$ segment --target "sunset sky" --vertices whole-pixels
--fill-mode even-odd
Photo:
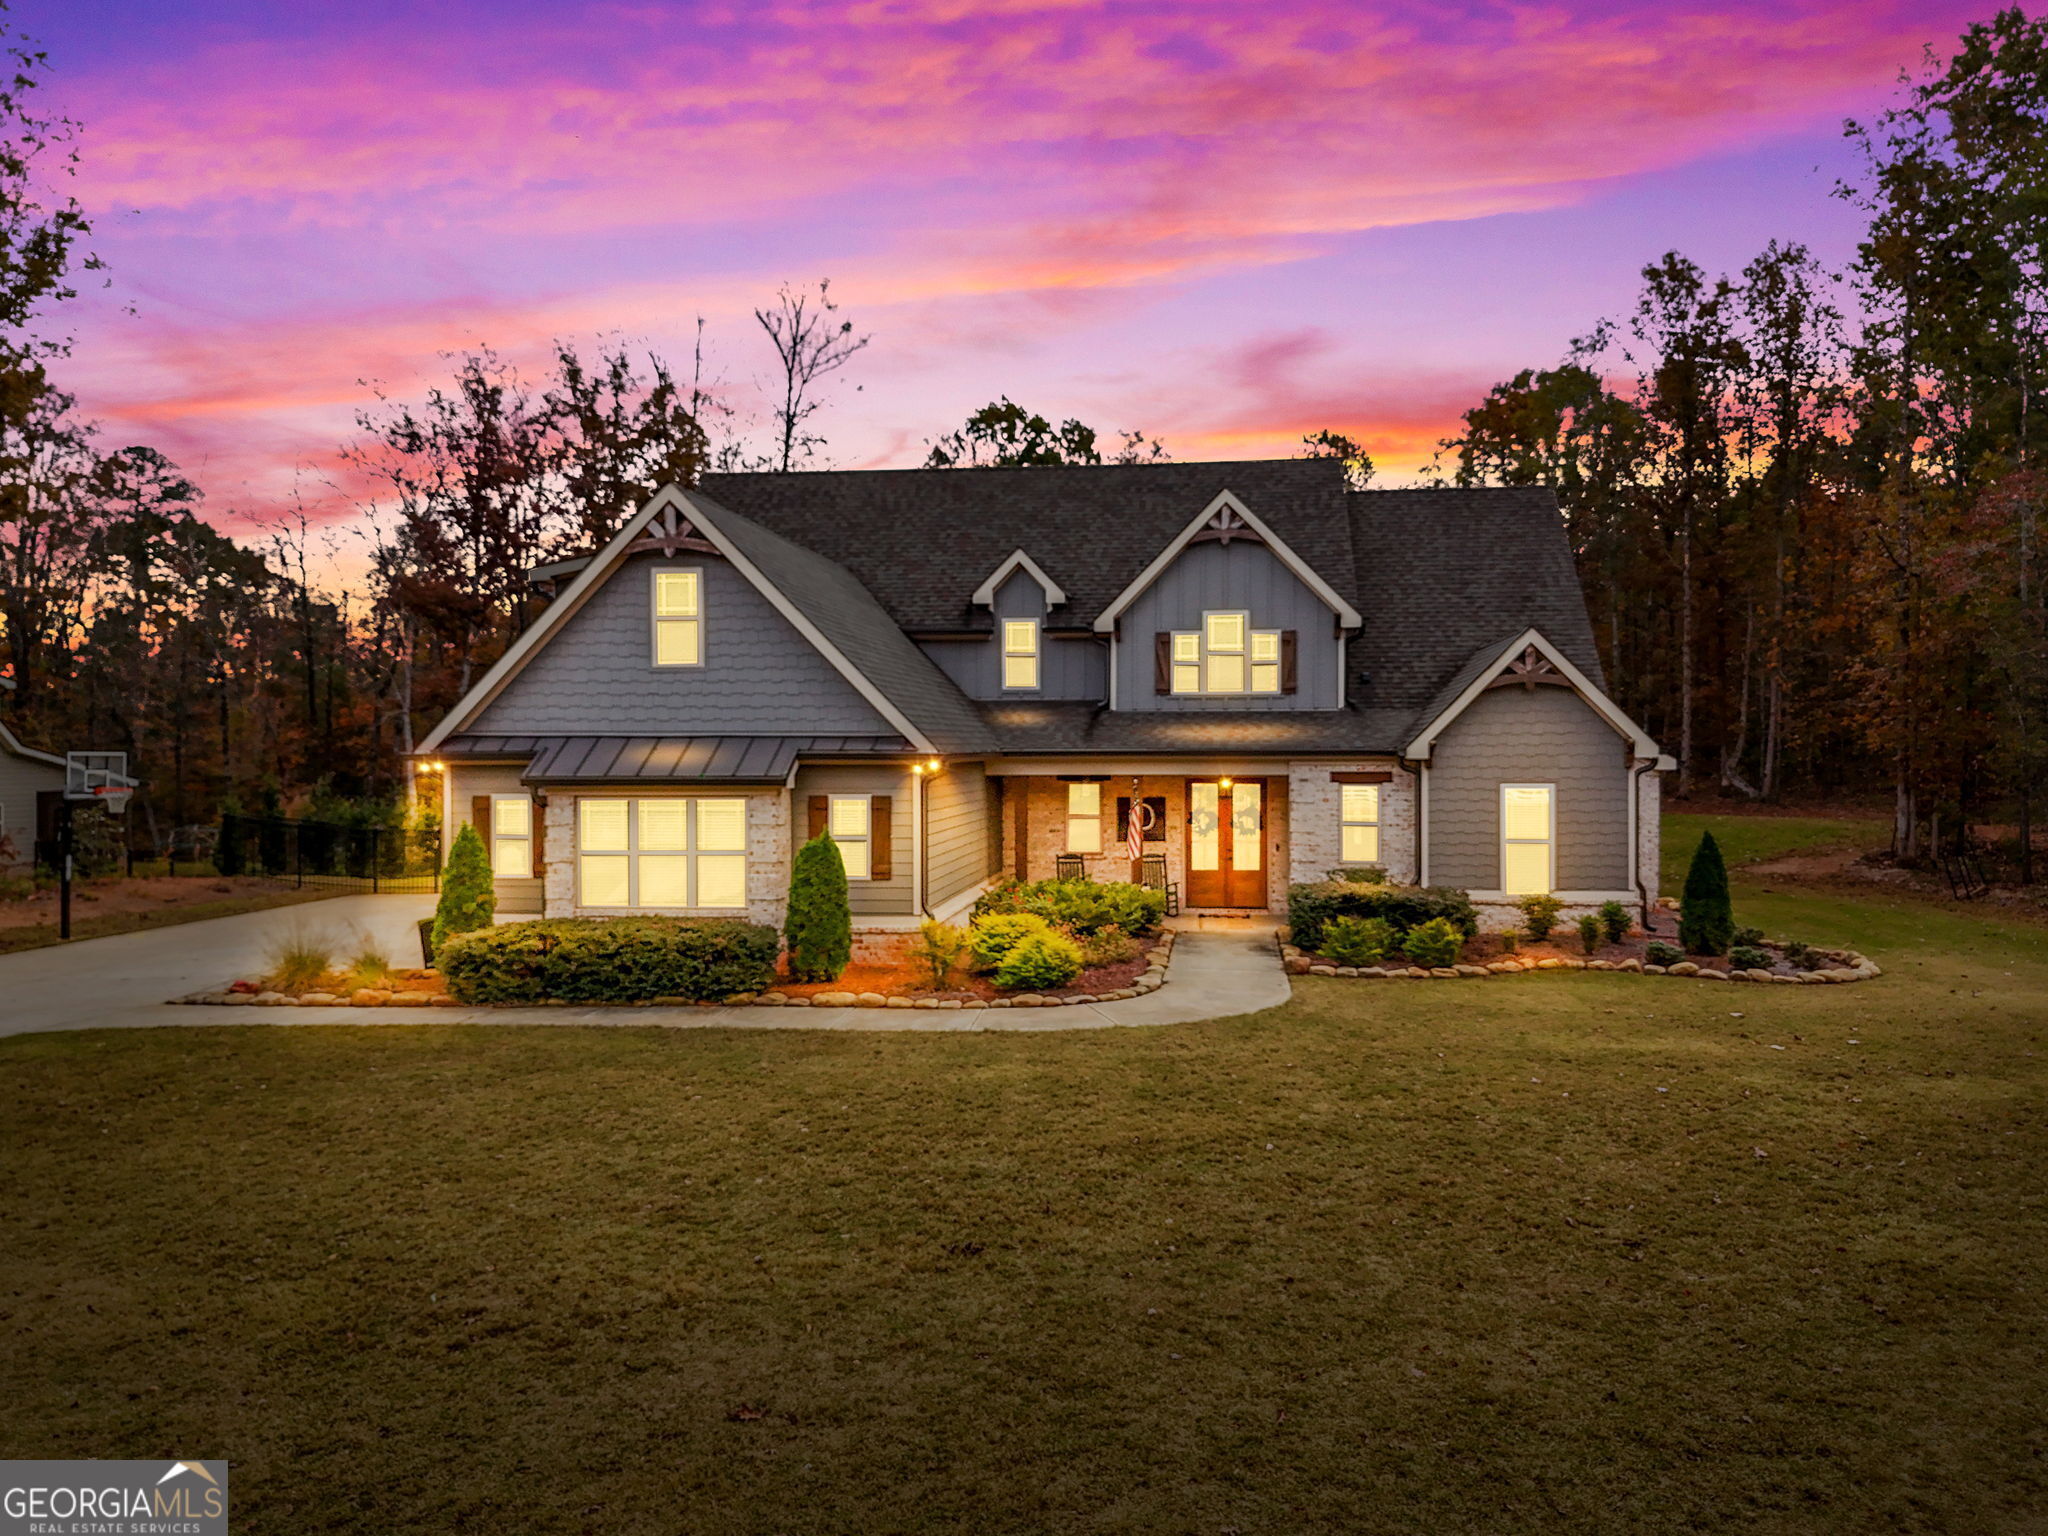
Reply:
[[[1773,235],[1846,260],[1857,219],[1829,190],[1853,166],[1840,121],[1881,107],[1901,70],[1991,8],[1942,0],[1482,5],[909,0],[848,4],[473,3],[25,0],[11,14],[51,55],[47,101],[82,123],[79,189],[114,284],[74,312],[78,346],[64,376],[113,439],[161,446],[201,482],[217,522],[277,505],[298,479],[322,511],[339,515],[347,492],[325,486],[370,380],[405,397],[444,369],[436,354],[481,343],[534,362],[550,338],[622,334],[685,364],[698,313],[734,402],[750,410],[770,356],[747,311],[782,282],[829,277],[857,325],[875,335],[819,421],[837,467],[914,465],[928,441],[998,394],[1106,429],[1143,428],[1184,459],[1286,454],[1324,425],[1360,436],[1392,481],[1414,474],[1460,410],[1517,367],[1554,362],[1570,337],[1630,305],[1641,265],[1675,246],[1712,269],[1736,269]]]

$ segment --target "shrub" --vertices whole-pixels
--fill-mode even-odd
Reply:
[[[1799,970],[1816,970],[1826,965],[1828,959],[1810,945],[1800,941],[1786,941],[1782,947],[1785,958],[1790,965]]]
[[[1773,958],[1768,952],[1754,946],[1738,944],[1732,948],[1730,958],[1734,967],[1746,970],[1763,969],[1767,970],[1773,968],[1774,962]]]
[[[1329,921],[1324,928],[1321,952],[1342,966],[1365,966],[1378,964],[1394,947],[1395,935],[1387,919],[1340,916]]]
[[[697,919],[648,916],[604,919],[550,919],[499,925],[457,938],[440,952],[440,966],[450,992],[464,1002],[478,1004],[531,1003],[552,997],[574,1002],[630,1002],[670,996],[705,1002],[763,988],[773,980],[778,941],[773,928],[737,919]]]
[[[1602,921],[1596,914],[1584,914],[1577,921],[1577,928],[1583,952],[1591,956],[1599,948],[1602,938]]]
[[[1498,938],[1501,954],[1512,954],[1517,952],[1522,935],[1519,929],[1511,927],[1500,932]]]
[[[1540,942],[1549,938],[1564,903],[1554,896],[1546,894],[1533,894],[1522,897],[1517,904],[1523,915],[1531,939]]]
[[[1653,940],[1647,945],[1645,959],[1647,964],[1667,967],[1684,959],[1684,951],[1669,943],[1661,940]]]
[[[266,954],[267,968],[264,980],[273,990],[295,992],[308,988],[328,972],[333,962],[334,945],[329,936],[295,925],[271,942]]]
[[[1421,924],[1405,935],[1402,946],[1409,959],[1417,965],[1428,967],[1440,967],[1452,965],[1460,954],[1465,936],[1462,930],[1448,918],[1438,917]]]
[[[445,867],[431,935],[431,948],[437,956],[452,936],[491,927],[495,912],[495,895],[489,857],[482,838],[473,825],[465,824],[454,837]]]
[[[998,987],[1007,990],[1039,991],[1064,985],[1072,981],[1082,969],[1082,952],[1073,939],[1049,930],[1044,932],[1027,934],[1009,948],[996,969],[994,980]]]
[[[1735,931],[1725,861],[1711,832],[1704,832],[1691,862],[1681,896],[1679,924],[1679,942],[1689,953],[1720,956],[1729,952]]]
[[[1288,913],[1293,943],[1306,950],[1322,953],[1324,927],[1331,919],[1342,916],[1385,919],[1398,937],[1431,920],[1443,918],[1469,937],[1478,933],[1478,914],[1466,892],[1454,888],[1356,884],[1329,880],[1290,887]]]
[[[932,991],[947,990],[955,972],[968,956],[972,941],[967,930],[927,918],[920,926],[918,942],[910,948],[908,958]]]
[[[1766,940],[1764,930],[1759,927],[1740,927],[1735,930],[1732,936],[1732,941],[1735,945],[1754,948],[1762,946]]]
[[[1604,936],[1609,943],[1619,943],[1626,938],[1632,927],[1632,917],[1626,905],[1618,901],[1609,901],[1600,906],[1598,916]]]
[[[821,833],[803,845],[793,862],[785,921],[785,932],[791,978],[799,982],[829,982],[837,979],[850,960],[852,945],[848,889],[842,856],[828,833]]]
[[[1044,936],[1053,933],[1052,925],[1035,913],[1022,912],[1004,913],[998,912],[976,919],[971,934],[975,962],[983,970],[995,970],[1015,946],[1027,938]]]
[[[1042,917],[1049,923],[1083,936],[1114,926],[1134,935],[1157,927],[1165,913],[1166,893],[1131,883],[1054,879],[1027,883],[1009,880],[978,899],[972,912],[977,919],[989,915],[1027,913]]]
[[[1384,885],[1387,881],[1387,873],[1383,866],[1365,865],[1338,868],[1328,871],[1328,878],[1333,881],[1365,885]]]
[[[1120,964],[1136,959],[1142,952],[1142,946],[1136,938],[1113,926],[1079,939],[1084,967],[1089,969]]]

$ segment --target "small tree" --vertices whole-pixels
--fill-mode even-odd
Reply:
[[[1726,955],[1733,941],[1734,923],[1726,866],[1715,839],[1709,831],[1703,835],[1689,867],[1681,898],[1679,929],[1680,944],[1689,954]]]
[[[791,979],[801,982],[825,982],[836,980],[850,960],[852,943],[847,879],[841,854],[829,834],[822,832],[800,848],[793,865],[785,922],[785,934]]]
[[[453,936],[492,926],[495,910],[493,875],[484,841],[473,825],[465,824],[456,832],[446,864],[430,937],[432,951],[438,956],[447,940]]]

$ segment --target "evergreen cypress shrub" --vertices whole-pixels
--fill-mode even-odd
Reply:
[[[829,982],[837,979],[850,961],[852,944],[848,887],[842,855],[828,833],[822,832],[802,846],[793,863],[784,929],[791,979],[800,982]]]
[[[1711,832],[1705,832],[1691,862],[1681,896],[1679,927],[1679,943],[1690,954],[1721,956],[1729,953],[1735,929],[1725,861]]]
[[[489,857],[482,838],[473,825],[464,824],[454,838],[441,881],[441,891],[431,930],[431,949],[437,956],[451,937],[492,926],[495,913],[495,895]]]
[[[1584,953],[1590,956],[1595,953],[1600,944],[1602,936],[1601,918],[1594,914],[1584,914],[1578,919],[1577,928]]]
[[[1610,901],[1602,904],[1597,912],[1606,941],[1616,945],[1626,938],[1632,926],[1632,919],[1628,908],[1620,901]]]

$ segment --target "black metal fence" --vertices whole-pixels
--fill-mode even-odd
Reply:
[[[298,885],[375,892],[437,892],[441,857],[438,832],[402,828],[350,825],[283,818],[223,815],[211,861],[220,876],[250,875],[288,880]]]

